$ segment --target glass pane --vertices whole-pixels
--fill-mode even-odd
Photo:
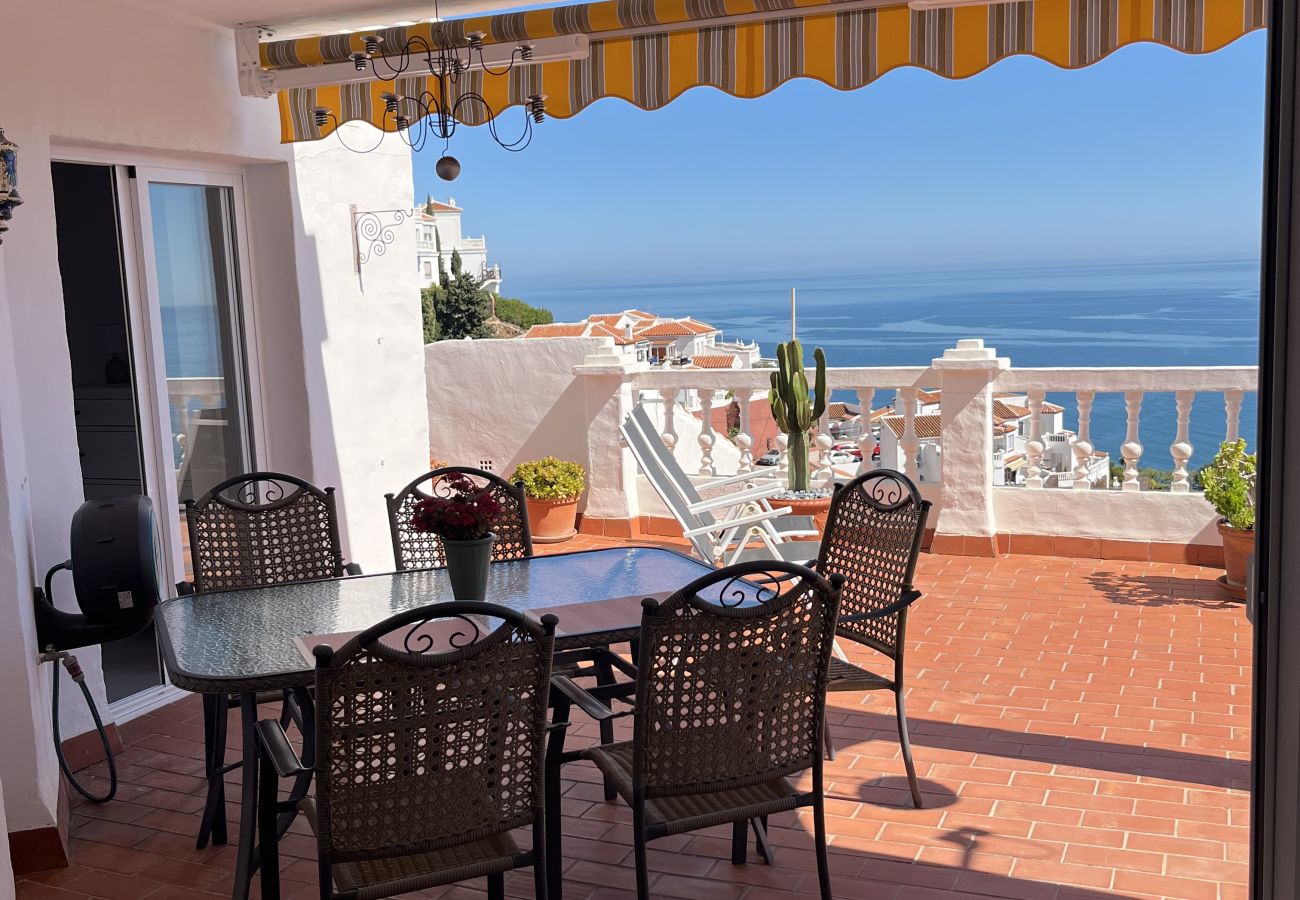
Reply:
[[[180,500],[198,498],[225,478],[248,470],[247,431],[243,402],[237,267],[234,251],[231,188],[151,182],[149,192],[158,292],[160,301],[173,454]]]

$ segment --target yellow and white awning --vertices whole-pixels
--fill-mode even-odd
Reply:
[[[792,78],[814,78],[842,91],[862,87],[897,67],[912,66],[949,78],[969,77],[1012,55],[1032,55],[1067,69],[1092,65],[1124,45],[1148,41],[1193,54],[1213,51],[1266,24],[1266,0],[1040,0],[942,5],[942,0],[912,0],[911,6],[892,0],[605,0],[593,3],[382,29],[383,47],[398,49],[417,36],[432,46],[462,45],[467,34],[482,33],[485,50],[505,51],[519,43],[566,39],[582,52],[512,68],[507,76],[492,76],[474,68],[460,76],[459,90],[480,92],[496,113],[540,93],[550,116],[566,119],[603,97],[618,97],[647,110],[660,108],[695,86],[710,86],[739,97],[761,97]],[[416,74],[418,62],[396,81],[361,81],[328,86],[276,87],[284,142],[312,140],[329,133],[338,122],[361,120],[391,131],[396,126],[380,95],[391,92],[412,97],[437,89],[435,78]],[[313,67],[346,65],[353,53],[364,51],[363,32],[261,43],[260,68],[271,83],[305,81]],[[319,106],[333,113],[328,125],[318,128],[312,113]]]

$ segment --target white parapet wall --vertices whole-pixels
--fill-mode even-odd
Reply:
[[[1006,534],[1045,535],[1114,541],[1145,542],[1215,546],[1222,544],[1215,525],[1217,518],[1213,509],[1199,493],[1173,494],[1166,492],[1147,492],[1129,493],[1115,490],[1073,491],[1050,489],[1033,491],[1020,488],[1007,487],[993,489],[993,511],[998,533]]]

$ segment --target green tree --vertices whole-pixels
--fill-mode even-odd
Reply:
[[[488,314],[489,300],[478,278],[463,270],[459,252],[453,251],[451,262],[451,274],[441,273],[441,296],[436,299],[435,317],[437,329],[437,339],[461,339],[467,337],[479,337],[485,335],[483,324]]]
[[[536,324],[548,324],[554,322],[554,316],[549,310],[531,305],[519,299],[502,297],[497,297],[496,302],[496,314],[499,319],[517,326],[526,330]]]
[[[421,290],[421,303],[423,327],[423,339],[426,344],[440,339],[436,310],[446,295],[441,285],[432,285]]]

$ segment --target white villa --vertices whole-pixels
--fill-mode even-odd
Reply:
[[[720,329],[690,316],[678,318],[664,317],[634,309],[619,312],[594,314],[579,322],[535,325],[523,337],[532,339],[559,337],[611,337],[622,352],[640,362],[649,362],[653,365],[668,365],[699,368],[753,368],[760,360],[760,351],[756,342],[722,341]]]
[[[463,211],[451,196],[446,203],[429,197],[424,205],[414,207],[413,214],[419,280],[422,288],[432,286],[438,279],[440,257],[444,269],[450,273],[452,254],[458,252],[465,270],[483,279],[483,287],[493,293],[500,293],[501,271],[499,264],[489,264],[485,236],[467,237],[462,234],[461,218]]]

